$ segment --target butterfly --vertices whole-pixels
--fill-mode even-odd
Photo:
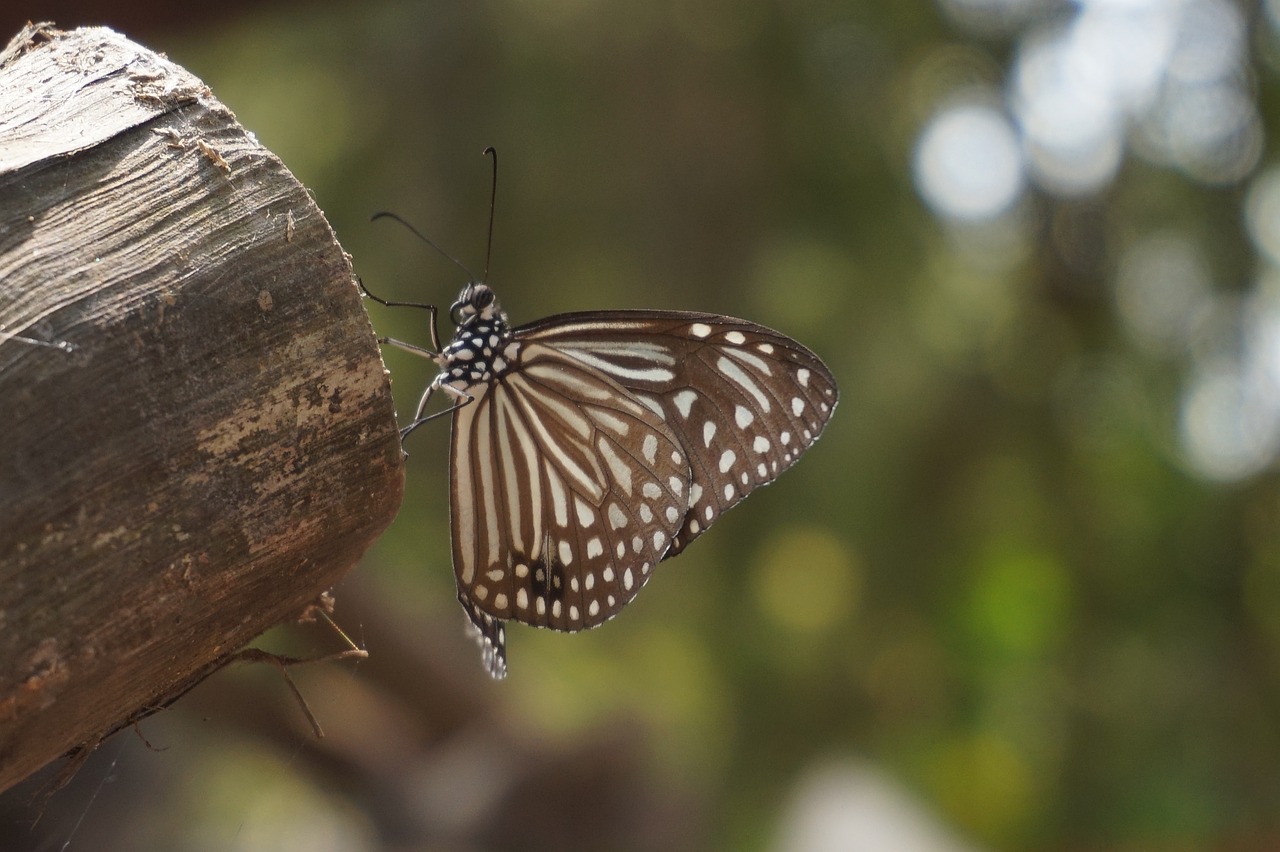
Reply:
[[[839,400],[835,379],[820,358],[797,341],[757,323],[708,313],[626,310],[567,313],[513,328],[489,285],[487,259],[484,277],[467,284],[449,310],[456,334],[442,348],[435,306],[382,300],[360,283],[363,293],[383,305],[428,308],[432,349],[384,337],[379,340],[431,359],[441,370],[422,395],[411,423],[400,431],[402,441],[419,426],[439,416],[451,415],[450,504],[452,559],[459,600],[480,639],[484,668],[496,679],[507,675],[505,623],[511,621],[570,633],[596,627],[617,615],[639,592],[660,562],[678,555],[732,506],[791,466],[822,434]],[[428,402],[439,392],[452,398],[452,407],[427,415]],[[440,248],[394,214],[376,214],[398,220],[438,252]],[[491,194],[489,239],[492,246],[493,198]],[[493,159],[496,194],[496,151],[484,149]]]
[[[440,367],[401,438],[437,415],[451,414],[450,488],[452,555],[459,600],[480,637],[484,667],[495,679],[506,676],[505,621],[569,632],[595,627],[614,617],[635,598],[659,563],[682,552],[727,510],[794,464],[819,437],[837,406],[838,393],[833,375],[817,355],[793,339],[756,323],[708,313],[630,310],[567,313],[513,328],[487,283],[467,283],[449,312],[457,330],[450,343],[441,349],[432,309],[432,350],[383,338],[431,359]],[[451,396],[454,405],[445,411],[423,415],[436,392]]]

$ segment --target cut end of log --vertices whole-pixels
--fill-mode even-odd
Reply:
[[[134,718],[141,709],[182,690],[266,629],[298,615],[347,572],[395,516],[403,493],[403,460],[388,379],[347,255],[305,189],[189,71],[105,28],[60,31],[32,23],[0,52],[0,415],[6,439],[0,449],[0,791],[57,756]]]

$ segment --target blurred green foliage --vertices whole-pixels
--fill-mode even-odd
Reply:
[[[919,201],[910,182],[910,151],[924,118],[948,89],[1000,79],[1003,44],[949,31],[930,4],[635,3],[366,4],[299,18],[287,10],[171,47],[315,192],[364,278],[390,297],[449,302],[464,276],[395,228],[366,223],[375,209],[400,211],[475,270],[483,266],[488,169],[478,152],[491,143],[502,153],[491,280],[517,323],[570,309],[658,306],[749,316],[794,334],[826,357],[841,382],[842,406],[826,437],[799,468],[743,506],[659,577],[623,618],[594,634],[575,638],[511,630],[512,679],[501,697],[554,738],[618,713],[641,720],[662,746],[658,770],[694,780],[718,819],[723,848],[757,847],[774,835],[788,788],[812,761],[866,754],[917,792],[963,834],[997,847],[1214,845],[1280,829],[1277,656],[1280,616],[1274,476],[1220,487],[1185,473],[1170,445],[1181,379],[1177,364],[1149,359],[1123,336],[1110,286],[1126,244],[1161,227],[1195,233],[1218,279],[1229,283],[1249,267],[1230,188],[1215,191],[1136,160],[1109,190],[1083,201],[1031,200],[1017,235],[947,230]],[[412,447],[410,492],[399,521],[364,566],[390,597],[426,600],[434,618],[453,618],[444,465],[447,429],[435,429]],[[396,352],[388,356],[402,413],[410,411],[430,368]],[[373,312],[379,332],[425,341],[420,314]],[[1064,231],[1083,244],[1063,252]]]
[[[923,124],[949,92],[980,85],[998,92],[1013,51],[1013,35],[956,29],[932,3],[808,2],[378,3],[280,6],[150,42],[196,73],[312,190],[366,282],[384,297],[450,303],[466,276],[395,226],[367,221],[374,210],[396,210],[478,273],[483,268],[489,173],[484,145],[502,153],[490,280],[516,324],[567,310],[642,307],[713,311],[752,318],[797,337],[826,358],[841,384],[841,405],[826,435],[798,467],[745,503],[656,578],[619,620],[581,637],[509,629],[511,678],[487,694],[514,726],[555,743],[617,718],[645,733],[659,782],[691,791],[716,849],[775,847],[793,792],[816,766],[868,760],[959,835],[990,849],[1259,849],[1280,846],[1280,493],[1272,467],[1226,482],[1200,477],[1182,455],[1177,434],[1189,359],[1145,350],[1119,316],[1114,285],[1127,250],[1155,234],[1177,234],[1223,293],[1246,294],[1258,262],[1244,228],[1241,185],[1211,186],[1131,154],[1109,185],[1077,199],[1027,191],[1008,217],[961,226],[936,219],[913,187],[912,151]],[[359,569],[387,609],[459,628],[447,545],[446,426],[413,435],[407,498],[398,520]],[[1276,125],[1275,31],[1255,14],[1248,69],[1265,130]],[[400,414],[410,413],[433,371],[430,363],[387,351]],[[422,313],[369,307],[378,333],[427,343]]]

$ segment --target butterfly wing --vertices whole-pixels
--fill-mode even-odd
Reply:
[[[685,452],[661,415],[643,404],[607,373],[537,341],[520,342],[519,352],[510,369],[491,382],[472,386],[473,401],[454,412],[451,454],[451,512],[454,568],[461,602],[481,634],[486,666],[496,677],[505,672],[504,621],[511,620],[568,632],[603,624],[631,600],[669,549],[685,518],[691,473]]]
[[[757,323],[710,314],[654,311],[614,311],[559,315],[516,329],[517,339],[542,343],[613,379],[660,417],[687,455],[692,475],[682,524],[664,559],[678,554],[725,512],[756,488],[772,481],[819,438],[839,400],[834,378],[819,357],[793,339]]]

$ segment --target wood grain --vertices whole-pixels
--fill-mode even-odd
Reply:
[[[0,52],[0,791],[81,743],[90,743],[180,694],[265,629],[295,616],[344,574],[392,520],[403,495],[403,463],[388,380],[345,253],[304,187],[188,71],[106,29],[67,32],[33,25]]]

